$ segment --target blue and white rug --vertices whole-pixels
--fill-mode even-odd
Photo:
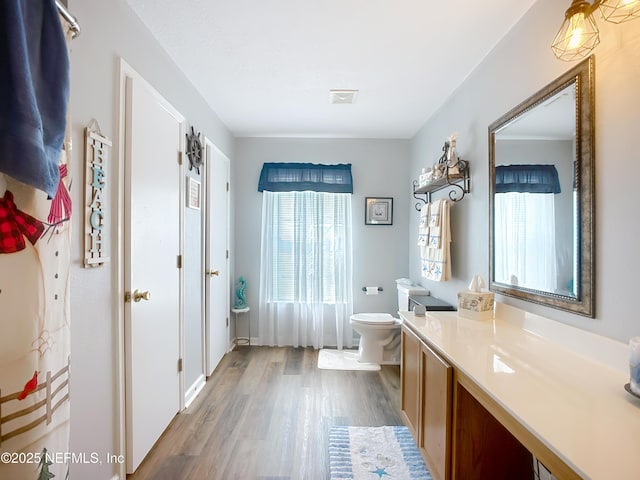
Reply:
[[[329,455],[331,480],[361,480],[402,479],[433,480],[407,427],[403,426],[362,427],[333,426],[329,434]]]

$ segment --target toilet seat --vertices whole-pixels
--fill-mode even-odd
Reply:
[[[351,320],[362,324],[373,325],[392,325],[397,323],[398,319],[387,313],[359,313],[351,316]]]

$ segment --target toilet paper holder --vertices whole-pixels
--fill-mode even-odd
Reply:
[[[378,292],[382,292],[383,291],[383,287],[378,286],[377,288]],[[365,292],[367,291],[367,287],[362,287],[362,291]]]

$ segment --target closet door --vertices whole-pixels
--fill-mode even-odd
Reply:
[[[127,472],[134,472],[180,408],[180,376],[178,370],[180,339],[180,272],[177,261],[181,246],[180,241],[181,170],[178,160],[182,145],[183,118],[151,87],[140,78],[127,78],[126,86],[125,149],[125,217],[124,253],[125,259],[124,284],[128,297],[125,304],[126,422]]]
[[[208,140],[205,140],[207,183],[205,261],[206,335],[207,349],[207,375],[211,374],[229,348],[230,277],[229,279],[229,187],[230,161],[219,149]]]

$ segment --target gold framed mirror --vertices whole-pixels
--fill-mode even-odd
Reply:
[[[594,227],[594,57],[591,56],[512,109],[489,126],[490,236],[490,289],[495,292],[594,318],[594,253],[593,249]]]

